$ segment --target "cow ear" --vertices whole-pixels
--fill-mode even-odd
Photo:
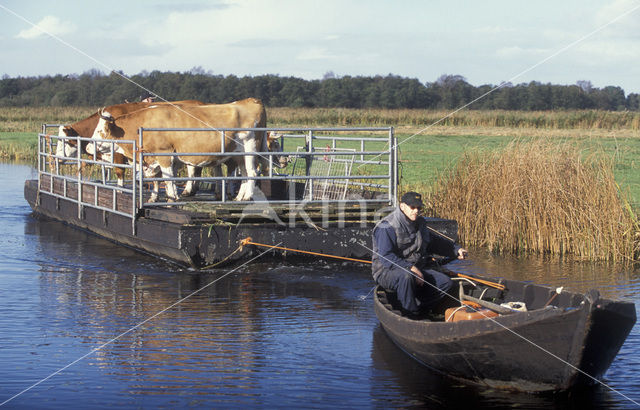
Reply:
[[[108,112],[106,111],[105,110],[106,107],[104,107],[99,110],[99,114],[102,119],[108,122],[113,122],[114,120],[113,116]]]

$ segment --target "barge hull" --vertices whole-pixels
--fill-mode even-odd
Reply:
[[[371,260],[371,232],[375,222],[370,219],[364,222],[351,222],[295,221],[291,223],[285,218],[277,222],[249,215],[230,222],[206,214],[174,208],[153,208],[141,210],[136,218],[134,231],[131,218],[115,213],[86,206],[79,213],[77,202],[42,192],[38,193],[38,180],[27,180],[23,191],[25,198],[35,213],[57,220],[74,227],[86,230],[120,244],[196,268],[205,268],[243,260],[266,249],[250,246],[239,249],[241,240],[250,237],[254,242],[311,252],[315,252],[350,258]],[[457,222],[449,220],[428,218],[428,223],[431,228],[455,239]],[[269,253],[274,257],[301,258],[301,254],[279,250],[274,250]]]

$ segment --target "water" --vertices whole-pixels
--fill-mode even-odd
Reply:
[[[516,394],[462,385],[431,372],[409,358],[391,343],[376,319],[370,292],[373,286],[368,269],[348,264],[328,264],[321,261],[296,265],[271,262],[205,273],[190,272],[56,222],[35,219],[23,197],[23,181],[35,177],[30,167],[0,163],[0,232],[0,403],[14,397],[5,408],[203,407],[426,408],[510,408],[635,408],[640,399],[640,331],[637,324],[603,381],[610,387],[600,386],[569,394],[551,395]],[[544,261],[540,258],[502,258],[475,251],[472,259],[455,265],[456,270],[479,273],[487,272],[582,290],[597,287],[605,296],[634,300],[638,306],[640,291],[639,273],[599,264]]]

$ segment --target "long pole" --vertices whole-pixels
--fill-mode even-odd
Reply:
[[[251,245],[264,247],[307,254],[350,261],[358,262],[367,264],[371,264],[372,262],[368,260],[359,259],[321,253],[308,251],[298,250],[296,249],[253,242],[252,238],[248,237],[240,241],[240,246]],[[458,277],[468,279],[500,290],[504,290],[505,286],[501,284],[459,273],[447,270],[445,273],[450,272]]]

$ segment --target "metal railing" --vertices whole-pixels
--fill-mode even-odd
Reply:
[[[343,155],[322,156],[321,160],[315,159],[309,168],[306,158],[300,156],[296,156],[293,166],[292,175],[298,175],[301,171],[310,176],[339,176],[341,175],[350,176],[355,158],[354,153],[357,149],[347,148],[334,148],[327,146],[324,152],[342,152]],[[346,199],[351,181],[353,186],[363,185],[349,180],[333,179],[325,179],[321,180],[305,180],[303,199],[328,199],[335,200]],[[298,147],[296,152],[304,152],[305,147]],[[298,165],[299,161],[304,167]]]
[[[225,194],[229,184],[251,180],[258,184],[266,180],[284,186],[287,196],[276,199],[258,196],[249,201],[233,201],[234,205],[262,202],[298,205],[302,203],[339,204],[355,203],[364,204],[396,205],[398,182],[396,144],[393,128],[269,128],[173,129],[140,128],[138,140],[95,140],[91,138],[58,136],[46,132],[59,124],[45,124],[38,138],[38,190],[52,196],[77,202],[78,218],[83,219],[83,208],[89,207],[128,217],[132,219],[132,232],[135,232],[135,221],[141,207],[176,206],[202,202],[224,203],[230,200],[223,194],[219,199],[211,195],[194,199],[182,198],[178,201],[168,202],[162,195],[159,202],[148,203],[149,183],[186,182],[208,182],[212,185],[220,185]],[[279,149],[275,151],[244,152],[239,149],[225,153],[224,146],[220,152],[146,152],[142,143],[146,132],[176,133],[177,132],[220,132],[227,139],[239,132],[278,132]],[[240,161],[247,156],[252,156],[263,165],[262,173],[252,177],[235,175],[190,177],[186,176],[160,177],[146,177],[143,166],[162,156],[179,157],[207,157],[214,161]],[[78,149],[73,156],[67,156],[64,150],[57,151],[59,144],[69,143],[78,147],[96,142],[109,146],[107,158],[98,154],[98,148],[89,157],[83,149]],[[128,143],[127,151],[138,154],[135,162],[122,164],[114,162],[114,153]],[[319,173],[315,169],[322,164],[345,161],[346,152],[348,165],[341,168],[343,172]],[[117,185],[110,174],[110,169],[120,169],[124,172],[130,172],[130,179],[124,179],[124,186]],[[327,196],[329,182],[341,189],[341,196]],[[289,164],[283,168],[276,167],[273,160],[282,157],[289,159]],[[82,169],[88,165],[93,165],[94,175],[83,175]],[[97,166],[101,171],[100,177],[94,174]],[[126,209],[121,206],[125,197]],[[112,198],[105,201],[105,195]]]
[[[143,207],[164,206],[179,206],[203,201],[186,200],[182,197],[179,201],[169,202],[143,203],[145,184],[151,182],[208,182],[220,184],[222,192],[226,193],[228,184],[233,182],[254,181],[281,181],[289,184],[289,196],[284,199],[255,198],[250,201],[233,201],[238,204],[260,202],[296,204],[301,202],[308,203],[376,203],[396,205],[398,179],[397,168],[396,140],[392,128],[229,128],[209,129],[193,128],[140,128],[138,141],[141,151],[138,161],[138,169],[142,169],[142,165],[150,163],[149,158],[168,157],[208,157],[213,162],[227,160],[237,160],[246,156],[267,159],[268,169],[262,170],[263,174],[253,177],[228,175],[224,176],[186,177],[148,177],[138,172],[139,202]],[[225,140],[229,134],[240,132],[261,132],[279,132],[280,151],[260,151],[254,152],[234,151],[226,152],[223,144],[219,152],[148,152],[143,145],[145,133],[152,132],[182,133],[199,132],[219,132]],[[348,167],[349,171],[342,174],[322,175],[313,172],[313,164],[318,158],[341,157],[345,156],[344,149],[348,149],[353,167]],[[353,192],[342,199],[328,198],[317,195],[314,180],[339,182],[369,193],[369,197],[358,197],[358,192]],[[274,157],[283,157],[306,162],[305,172],[294,174],[291,166],[282,170],[274,169]],[[301,197],[295,194],[294,184],[303,182],[307,194]],[[219,203],[227,202],[226,195],[221,195],[220,200],[212,199],[208,202]],[[298,149],[301,140],[305,146],[302,151]],[[289,146],[297,150],[288,150]],[[324,190],[327,184],[321,184]],[[382,137],[375,134],[384,133]]]
[[[83,210],[85,206],[109,212],[131,218],[132,231],[135,235],[135,221],[139,205],[136,200],[138,187],[133,183],[128,186],[121,186],[108,182],[109,177],[106,170],[120,168],[125,172],[129,169],[134,176],[135,170],[135,164],[119,164],[114,162],[114,154],[117,149],[116,141],[111,143],[109,159],[105,160],[95,153],[89,158],[82,158],[83,149],[77,149],[74,156],[66,156],[66,149],[59,150],[60,144],[69,144],[69,146],[82,147],[83,143],[93,143],[94,139],[75,136],[71,137],[55,135],[47,133],[48,129],[54,127],[58,128],[60,124],[44,124],[41,132],[38,136],[38,154],[37,158],[38,176],[38,191],[54,197],[71,201],[77,204],[77,213],[78,219],[83,219]],[[100,167],[102,176],[101,180],[95,180],[82,174],[87,165],[94,165]],[[117,144],[131,144],[134,152],[138,143],[133,140],[117,141]],[[123,210],[122,203],[130,201],[130,205]],[[122,195],[129,200],[122,201]]]

